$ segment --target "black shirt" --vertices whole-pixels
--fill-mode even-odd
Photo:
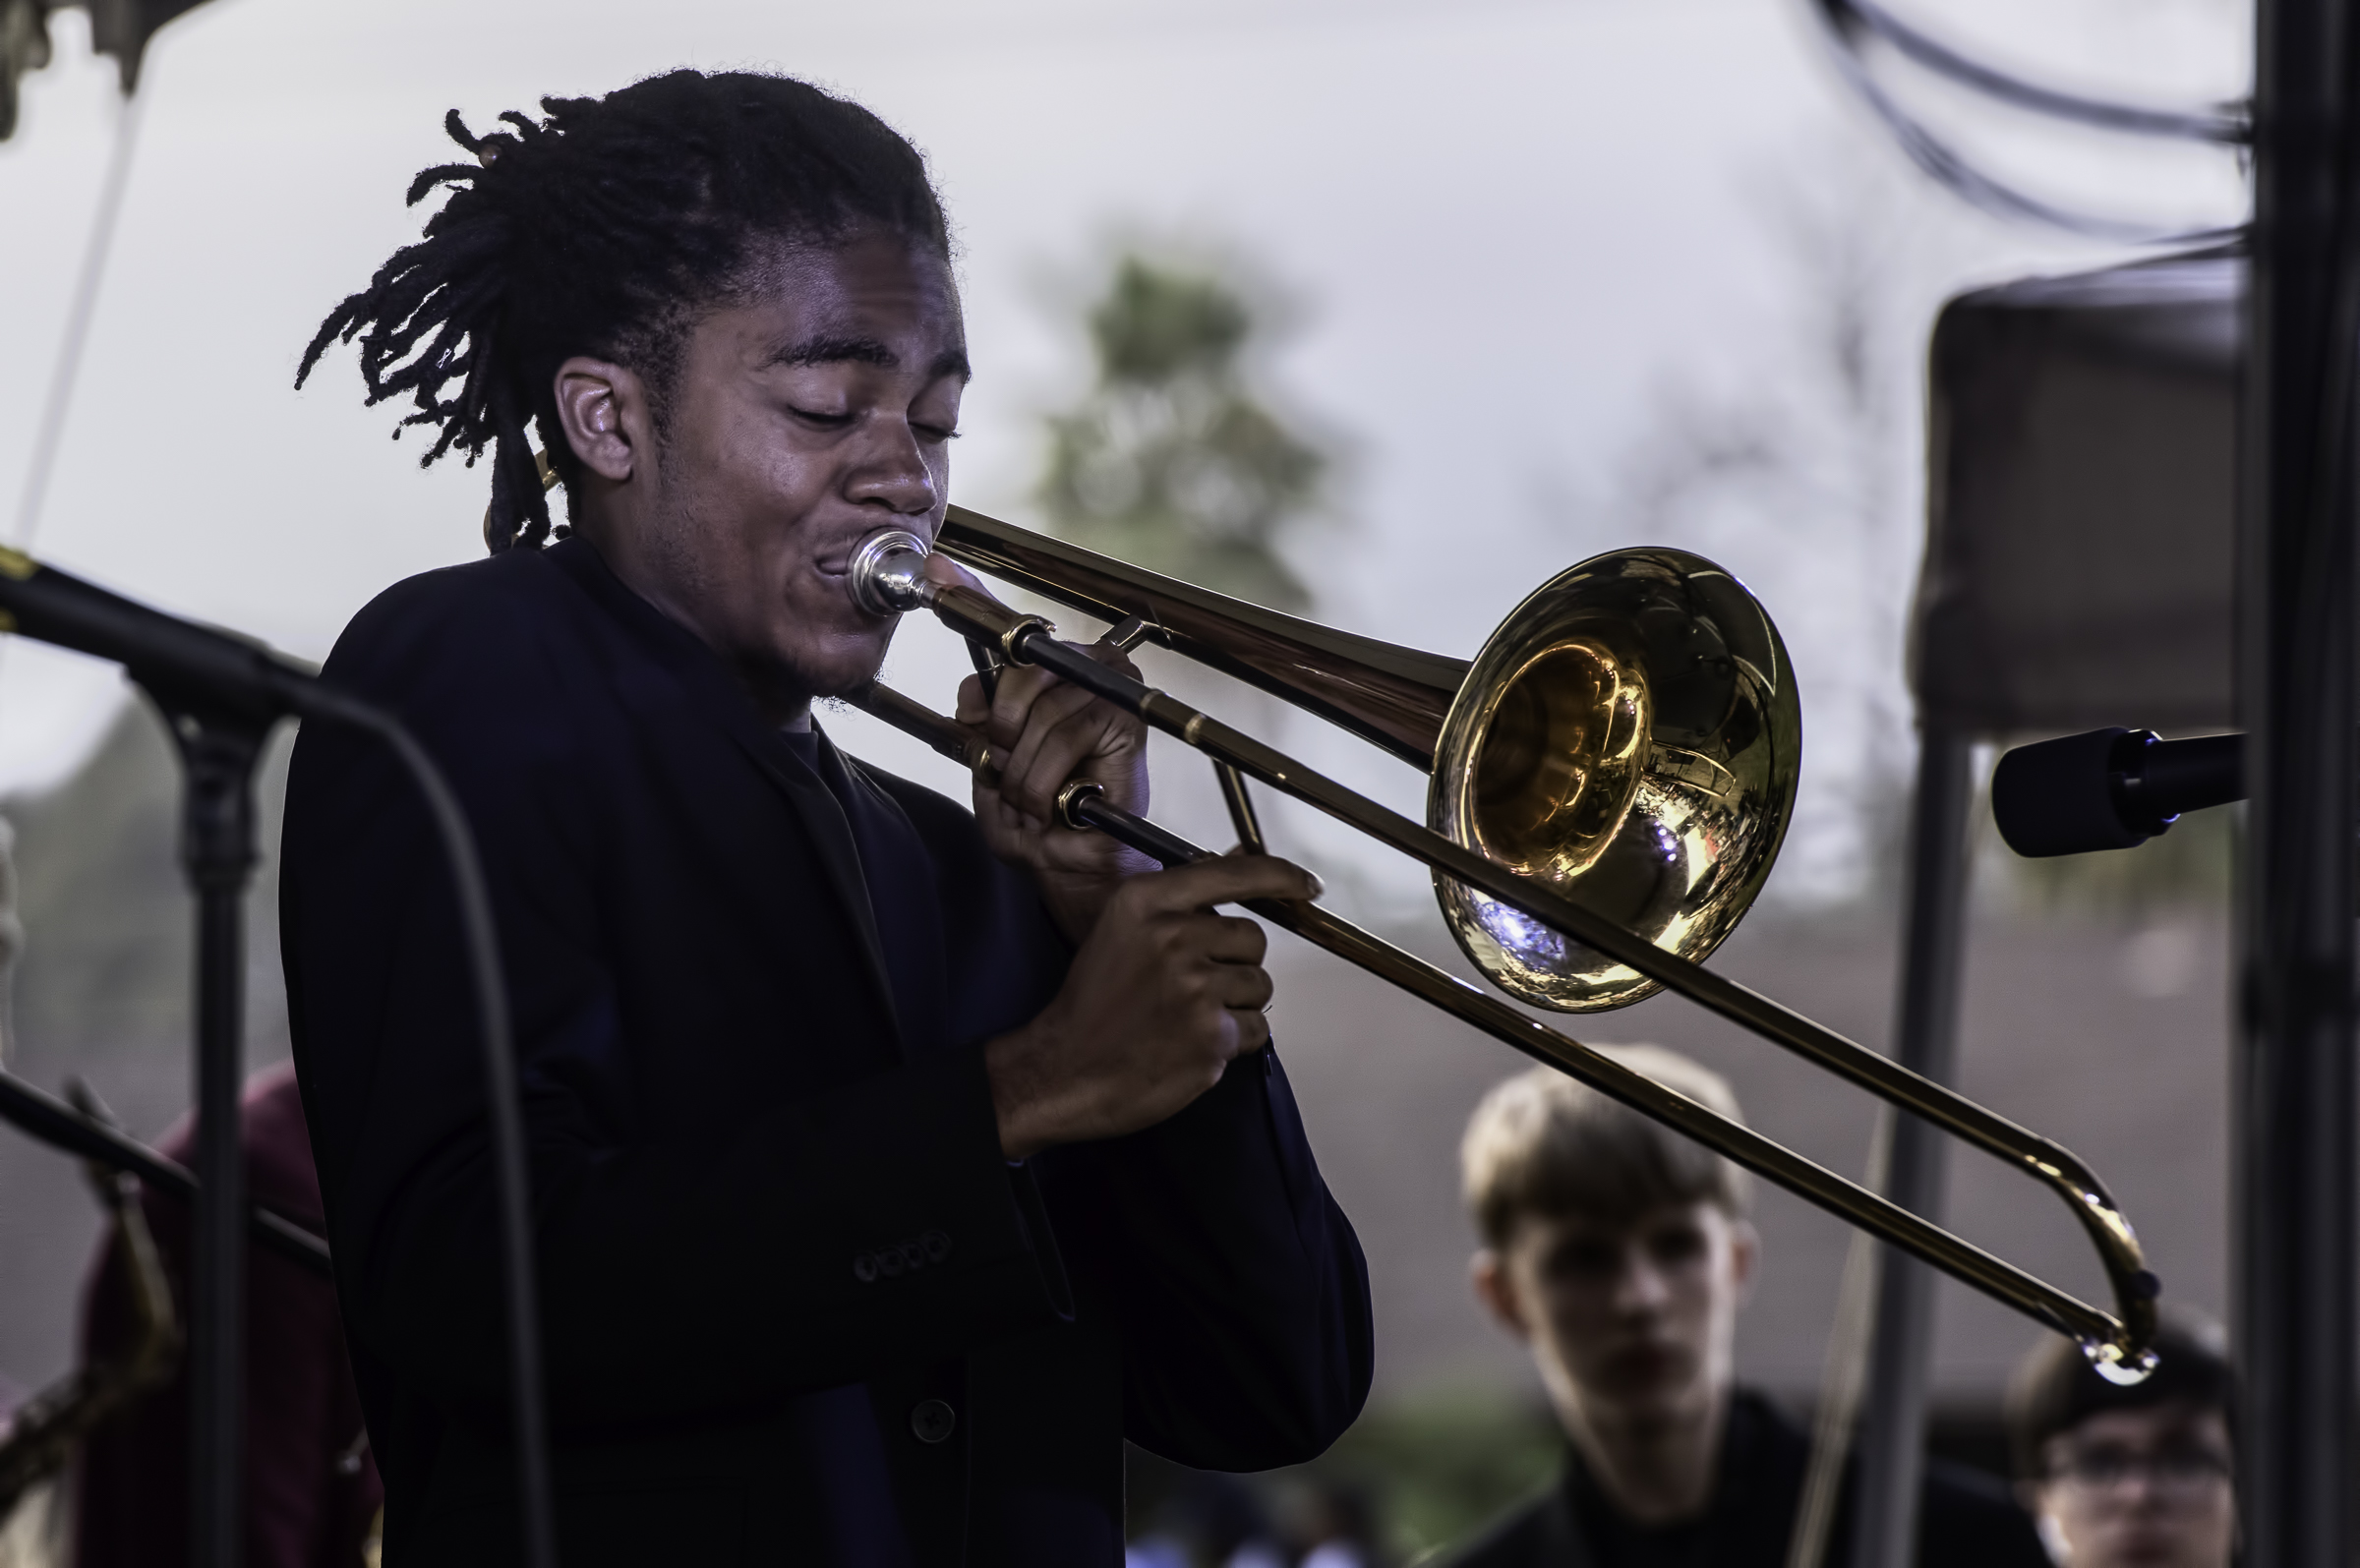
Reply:
[[[1671,1526],[1649,1527],[1630,1522],[1612,1505],[1577,1454],[1569,1454],[1564,1476],[1547,1491],[1513,1510],[1449,1560],[1451,1568],[1784,1568],[1808,1461],[1810,1440],[1759,1394],[1740,1389],[1733,1398],[1714,1493],[1702,1515]],[[1995,1479],[1934,1461],[1927,1468],[1918,1516],[1919,1568],[2050,1568],[2033,1524]],[[1852,1473],[1849,1469],[1825,1559],[1826,1568],[1849,1568]]]

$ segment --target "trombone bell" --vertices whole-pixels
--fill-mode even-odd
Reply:
[[[1436,832],[1690,961],[1702,961],[1736,926],[1767,878],[1783,838],[1800,771],[1800,709],[1785,648],[1769,616],[1740,583],[1705,558],[1669,549],[1638,548],[1597,556],[1565,571],[1530,596],[1495,632],[1470,668],[1442,726],[1430,782],[1428,823]],[[1653,995],[1660,983],[1438,872],[1434,882],[1445,920],[1467,957],[1501,989],[1530,1004],[1570,1012],[1610,1011]]]
[[[952,505],[933,547],[961,563],[1112,623],[1138,616],[1150,640],[1346,728],[1429,774],[1428,825],[1434,832],[1688,960],[1702,960],[1734,928],[1771,871],[1792,803],[1800,760],[1800,715],[1784,645],[1765,610],[1728,572],[1688,552],[1652,547],[1608,552],[1568,569],[1531,595],[1493,635],[1473,665],[1334,630],[1182,583]],[[1503,903],[1437,875],[1437,900],[1457,943],[1485,976],[1521,1001],[1562,1011],[1602,1012],[1651,996],[1660,984]],[[914,583],[896,582],[903,610],[915,603]],[[880,542],[877,570],[895,559]]]

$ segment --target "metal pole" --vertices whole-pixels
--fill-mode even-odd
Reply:
[[[194,1082],[198,1107],[190,1352],[191,1568],[242,1568],[246,1203],[241,1131],[243,939],[244,897],[258,857],[252,780],[263,734],[237,724],[218,724],[166,702],[164,706],[181,753],[184,775],[182,857],[185,873],[199,899]]]
[[[1905,946],[1896,1009],[1895,1049],[1901,1064],[1938,1082],[1950,1084],[1955,1076],[1957,1001],[1968,880],[1967,822],[1973,793],[1971,738],[1930,719],[1923,724],[1910,827]],[[1904,1568],[1914,1561],[1918,1504],[1921,1481],[1935,1276],[1918,1261],[1888,1247],[1884,1251],[1870,1353],[1868,1394],[1859,1442],[1860,1466],[1852,1536],[1858,1568]],[[1896,1111],[1885,1195],[1928,1220],[1939,1220],[1945,1182],[1942,1134],[1920,1119]]]
[[[2255,234],[2248,300],[2240,488],[2240,691],[2253,788],[2242,870],[2234,1132],[2238,1211],[2236,1331],[2249,1403],[2241,1430],[2239,1508],[2248,1560],[2261,1568],[2345,1568],[2352,1560],[2354,1344],[2354,813],[2352,363],[2360,304],[2353,291],[2353,0],[2259,0],[2257,23]]]

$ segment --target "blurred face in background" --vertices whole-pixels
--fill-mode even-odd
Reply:
[[[2100,1413],[2049,1440],[2042,1455],[2046,1477],[2034,1487],[2043,1535],[2068,1568],[2228,1568],[2235,1539],[2230,1441],[2220,1413],[2175,1403],[2141,1409]]]
[[[1734,1326],[1753,1274],[1758,1246],[1753,1229],[1707,1200],[1660,1207],[1627,1226],[1611,1226],[1578,1216],[1520,1218],[1504,1248],[1479,1253],[1475,1266],[1477,1293],[1504,1323],[1529,1344],[1557,1411],[1569,1431],[1607,1443],[1709,1417],[1728,1396],[1734,1377]]]

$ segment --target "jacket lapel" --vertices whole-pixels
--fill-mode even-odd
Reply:
[[[819,779],[766,724],[723,665],[700,640],[663,614],[618,579],[586,542],[567,539],[545,552],[591,599],[634,635],[634,639],[674,677],[683,694],[702,716],[725,731],[778,788],[801,822],[834,898],[856,938],[869,985],[886,1021],[896,1062],[906,1058],[906,1046],[879,933],[850,827],[842,808]]]
[[[836,797],[786,744],[757,722],[747,726],[731,726],[732,735],[772,780],[801,819],[837,900],[854,926],[864,960],[864,968],[894,1035],[897,1060],[906,1058],[907,1051],[879,930],[849,821]]]

